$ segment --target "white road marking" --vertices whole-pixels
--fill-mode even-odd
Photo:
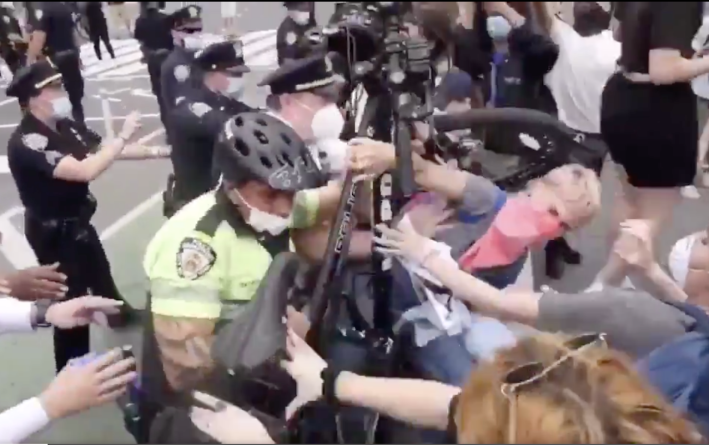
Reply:
[[[130,93],[134,96],[140,97],[155,98],[155,95],[150,91],[146,89],[135,89]]]
[[[2,155],[1,157],[0,155],[0,174],[6,174],[10,173],[8,158],[6,155]]]
[[[112,113],[110,109],[110,102],[107,94],[105,90],[101,89],[99,95],[101,101],[101,105],[102,111],[104,118],[104,137],[111,139],[115,138],[115,132],[113,124],[114,121],[112,117]]]
[[[100,239],[104,241],[111,238],[142,215],[153,207],[162,200],[163,191],[160,190],[127,213],[121,217],[105,229],[103,231],[100,235]]]
[[[12,129],[17,127],[18,123],[12,123],[8,124],[0,124],[0,129]],[[89,117],[85,118],[85,122],[93,122],[102,121],[106,118],[102,117]],[[141,114],[141,118],[159,118],[159,113],[147,113],[145,114]],[[122,120],[126,119],[128,115],[121,116],[113,116],[113,120]]]

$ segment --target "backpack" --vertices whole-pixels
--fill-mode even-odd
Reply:
[[[666,302],[694,319],[696,323],[692,330],[670,342],[657,348],[636,363],[638,371],[677,408],[694,420],[704,434],[709,436],[709,316],[700,308],[691,304],[676,302]]]

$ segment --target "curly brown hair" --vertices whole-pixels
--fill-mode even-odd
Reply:
[[[462,391],[455,415],[459,443],[563,443],[567,444],[612,443],[662,444],[679,443],[705,443],[697,428],[681,415],[656,392],[633,368],[632,362],[621,353],[594,344],[574,351],[568,346],[568,336],[541,334],[522,340],[514,347],[498,353],[494,361],[484,364],[474,372]],[[521,385],[512,393],[505,391],[512,372],[532,363],[545,369]]]

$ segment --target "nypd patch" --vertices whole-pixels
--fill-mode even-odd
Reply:
[[[189,107],[190,111],[198,117],[200,118],[213,109],[210,106],[205,103],[200,102],[196,102],[189,105]]]
[[[217,258],[215,251],[206,243],[198,239],[188,237],[183,240],[178,249],[176,260],[176,264],[178,276],[190,280],[195,280],[203,276],[209,272],[215,263]]]
[[[25,134],[22,138],[22,142],[26,147],[36,151],[44,151],[48,144],[48,139],[47,137],[37,133],[31,133]]]
[[[179,65],[174,68],[174,76],[178,82],[184,82],[188,78],[190,74],[190,70],[189,66],[185,65]]]
[[[285,38],[286,44],[291,45],[292,45],[297,41],[297,37],[295,33],[294,32],[290,32],[286,34]]]

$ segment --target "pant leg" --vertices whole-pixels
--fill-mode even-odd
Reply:
[[[77,259],[81,257],[80,245],[76,243],[62,227],[48,227],[35,219],[25,216],[25,231],[27,239],[38,260],[39,264],[46,265],[57,262],[60,264],[59,271],[67,275],[67,283],[68,290],[65,299],[72,299],[88,294],[88,287],[86,277],[86,271],[82,273],[81,264]],[[73,358],[81,357],[90,351],[90,334],[89,327],[80,327],[72,329],[64,329],[54,328],[54,348],[56,371],[58,372]]]
[[[100,38],[103,42],[106,47],[109,54],[110,54],[111,58],[115,59],[115,53],[111,43],[106,22],[105,23],[105,19],[100,29]]]
[[[109,298],[122,301],[123,299],[116,285],[111,273],[110,264],[98,235],[92,224],[86,230],[87,237],[85,247],[85,253],[82,255],[85,269],[90,272],[89,287],[93,295]]]
[[[61,72],[64,82],[64,87],[67,92],[69,98],[72,105],[72,112],[74,120],[78,123],[85,124],[84,111],[82,101],[84,94],[84,81],[81,72],[79,55],[78,52],[76,54],[68,57],[58,65],[59,71]]]
[[[100,36],[94,29],[90,30],[90,39],[92,43],[94,50],[95,53],[98,59],[98,60],[102,60],[102,54],[100,46]]]
[[[165,105],[162,99],[161,78],[161,72],[162,60],[154,56],[152,57],[149,56],[147,66],[148,64],[148,71],[150,78],[152,92],[155,95],[158,102],[160,114],[160,119],[165,127],[167,124],[167,112],[165,108]]]

